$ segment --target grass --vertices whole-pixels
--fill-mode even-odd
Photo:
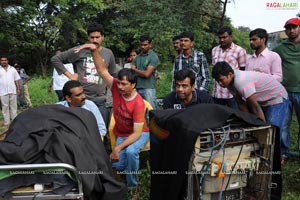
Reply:
[[[295,200],[299,199],[300,194],[300,190],[298,188],[300,184],[300,171],[299,167],[300,165],[300,161],[299,157],[292,157],[282,169],[283,183],[283,187],[282,200]],[[51,78],[42,79],[41,77],[34,77],[28,84],[30,94],[32,102],[34,107],[46,104],[52,104],[56,102],[56,94],[53,92],[48,95],[47,88]],[[141,196],[138,200],[148,200],[150,192],[150,169],[148,159],[149,161],[149,152],[142,152],[141,155],[141,173],[139,176],[139,181],[142,185],[142,189]],[[160,99],[170,92],[171,82],[171,71],[167,72],[161,72],[161,78],[158,83],[157,95]],[[297,134],[298,130],[297,124],[295,116],[293,118],[291,130],[291,151],[297,152],[297,145],[298,138]],[[1,133],[3,130],[1,127],[0,129]],[[126,199],[130,199],[129,195]]]

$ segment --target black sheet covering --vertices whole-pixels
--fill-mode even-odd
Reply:
[[[94,200],[94,199],[109,200],[123,199],[126,192],[126,186],[122,183],[115,180],[110,161],[100,137],[99,131],[96,122],[95,118],[92,113],[84,109],[78,108],[69,108],[59,105],[46,105],[27,110],[19,114],[12,123],[7,133],[5,140],[0,142],[0,164],[16,164],[47,163],[65,163],[70,164],[76,167],[82,180],[84,193],[87,199]]]
[[[197,137],[200,132],[209,128],[218,128],[227,124],[229,119],[236,119],[242,126],[256,126],[269,125],[252,114],[243,112],[219,105],[213,104],[200,104],[180,110],[154,110],[150,111],[150,138],[151,143],[150,154],[151,176],[151,187],[150,200],[182,200],[186,194],[186,190],[187,184],[186,180],[187,176],[185,172],[188,170],[188,163]],[[277,178],[273,179],[278,185],[274,199],[280,199],[281,191],[281,175],[277,175]],[[275,147],[277,158],[280,158],[279,145],[279,135],[277,135],[277,145]],[[277,159],[273,162],[276,162],[275,171],[280,170],[280,160]]]

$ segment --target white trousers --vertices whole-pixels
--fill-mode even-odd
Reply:
[[[10,124],[10,120],[13,120],[17,115],[17,95],[15,94],[6,94],[8,95],[1,96],[2,113],[4,118],[4,124],[2,125],[8,125]]]

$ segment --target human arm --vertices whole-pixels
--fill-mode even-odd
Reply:
[[[103,59],[99,53],[99,49],[100,47],[92,43],[88,43],[79,47],[74,50],[75,53],[79,53],[80,51],[84,49],[88,49],[91,51],[94,63],[94,64],[99,75],[103,80],[108,87],[111,87],[113,81],[113,77],[108,71],[105,64]]]
[[[151,65],[148,66],[146,70],[141,70],[139,69],[134,65],[132,63],[131,68],[132,69],[138,74],[138,76],[146,78],[149,78],[155,71],[155,67]]]
[[[209,82],[210,82],[208,66],[206,58],[204,54],[202,54],[202,60],[201,58],[202,64],[201,62],[199,66],[201,66],[199,70],[199,74],[201,79],[200,82],[200,87],[198,87],[199,90],[207,92],[209,87]]]
[[[144,123],[134,123],[133,128],[133,133],[128,136],[123,142],[118,145],[115,146],[110,155],[111,160],[114,161],[119,161],[120,151],[136,141],[141,137],[142,132]]]
[[[282,62],[280,56],[276,53],[274,52],[272,61],[270,71],[270,72],[280,83],[282,80]]]
[[[72,80],[78,80],[78,74],[76,73],[72,73],[66,68],[64,64],[67,63],[75,63],[79,61],[80,60],[80,56],[73,51],[77,47],[73,48],[55,55],[51,58],[51,62],[54,67],[59,75],[63,74]]]
[[[247,53],[245,49],[241,48],[241,49],[238,55],[238,64],[239,70],[245,71],[247,63]]]
[[[20,91],[19,81],[17,80],[14,81],[16,86],[17,95],[20,96],[21,92]]]
[[[88,109],[89,110],[93,113],[96,119],[97,125],[101,136],[105,136],[107,132],[107,130],[102,116],[98,108],[94,102],[87,100],[86,101],[86,105]]]
[[[261,107],[258,103],[255,96],[253,95],[249,96],[247,99],[247,104],[249,105],[249,109],[250,108],[252,113],[256,115],[256,116],[264,121],[266,121],[263,111]]]

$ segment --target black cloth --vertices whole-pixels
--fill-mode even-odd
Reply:
[[[177,95],[175,91],[173,91],[167,95],[163,100],[163,108],[165,109],[169,108],[176,109],[181,109],[185,107],[181,102]],[[195,89],[192,94],[192,101],[190,105],[188,106],[190,106],[202,103],[213,103],[213,99],[208,93]]]
[[[214,104],[199,104],[185,109],[177,110],[172,109],[160,110],[154,110],[150,111],[150,139],[151,143],[150,154],[151,176],[151,185],[150,200],[179,200],[183,199],[186,194],[186,190],[187,184],[186,180],[187,176],[185,172],[188,170],[188,165],[194,146],[196,139],[200,132],[209,128],[218,128],[229,123],[229,120],[233,119],[238,122],[239,126],[257,126],[268,125],[254,115],[249,113],[244,112],[220,105]],[[172,174],[174,172],[177,174]]]
[[[108,200],[123,199],[126,192],[126,187],[122,182],[115,181],[110,161],[100,137],[99,132],[95,118],[91,112],[81,108],[69,108],[59,105],[46,105],[40,107],[29,109],[19,114],[14,120],[8,130],[5,140],[0,142],[0,164],[5,165],[10,164],[50,163],[66,163],[75,166],[79,172],[83,185],[84,193],[87,199],[97,199]]]

